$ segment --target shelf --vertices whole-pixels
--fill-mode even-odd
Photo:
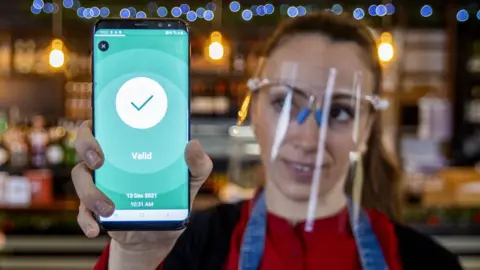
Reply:
[[[472,236],[472,235],[476,236],[480,236],[480,224],[478,225],[436,225],[414,224],[410,224],[411,227],[425,234],[432,235],[442,236],[455,235],[468,235]]]

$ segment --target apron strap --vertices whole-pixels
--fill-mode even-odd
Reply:
[[[266,239],[267,217],[267,210],[265,196],[264,192],[261,192],[255,202],[248,222],[246,226],[240,251],[239,270],[258,270],[260,266],[264,251]],[[355,239],[359,255],[363,270],[388,270],[388,266],[386,262],[381,248],[371,225],[370,220],[366,212],[362,209],[359,214],[358,221],[356,225],[350,222]],[[353,221],[352,201],[349,200],[348,207],[350,220]]]
[[[357,248],[362,266],[362,269],[367,270],[388,270],[388,265],[385,260],[381,247],[371,225],[370,219],[367,214],[363,209],[359,212],[357,224],[354,224],[353,202],[350,198],[348,201],[348,207],[351,227],[354,235]]]
[[[239,270],[258,270],[262,259],[266,240],[266,220],[267,210],[266,205],[265,194],[262,190],[255,202],[248,222],[246,226],[240,251]]]

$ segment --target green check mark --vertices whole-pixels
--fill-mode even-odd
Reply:
[[[132,106],[138,111],[140,111],[143,107],[147,105],[150,100],[155,96],[151,95],[145,102],[138,107],[134,102],[131,102]]]

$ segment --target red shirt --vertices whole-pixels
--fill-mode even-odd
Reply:
[[[348,219],[348,212],[345,210],[335,216],[315,221],[314,232],[305,232],[303,223],[293,226],[287,221],[272,214],[268,214],[267,225],[267,236],[263,258],[259,270],[313,270],[321,269],[354,270],[362,270],[357,251],[354,237],[350,229]],[[369,210],[368,214],[382,249],[390,270],[401,270],[401,262],[398,250],[398,246],[393,224],[388,219],[385,215],[375,210]],[[239,252],[245,227],[249,217],[250,204],[246,203],[242,211],[241,217],[235,228],[231,239],[229,255],[223,270],[238,270]],[[107,246],[93,270],[107,270],[109,247]],[[163,269],[159,266],[159,270]]]

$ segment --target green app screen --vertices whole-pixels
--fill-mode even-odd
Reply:
[[[118,212],[122,210],[185,210],[189,208],[188,171],[184,157],[184,150],[189,138],[189,42],[187,32],[182,30],[124,29],[99,29],[94,36],[94,59],[93,63],[94,81],[93,105],[94,115],[94,133],[105,155],[104,165],[95,174],[96,186],[113,201]]]

